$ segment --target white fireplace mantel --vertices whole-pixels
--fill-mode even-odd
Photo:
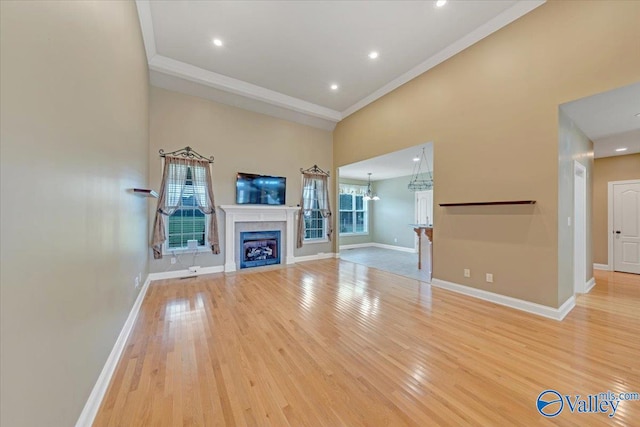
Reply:
[[[236,271],[236,267],[235,256],[236,252],[235,243],[235,235],[236,223],[241,222],[286,222],[286,252],[284,260],[285,264],[291,264],[295,263],[294,251],[295,245],[295,217],[300,208],[295,207],[260,205],[222,205],[219,207],[225,211],[225,259],[224,272],[231,272]]]

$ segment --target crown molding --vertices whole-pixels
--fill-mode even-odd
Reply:
[[[332,130],[338,122],[465,49],[545,3],[547,0],[521,0],[499,15],[407,72],[398,77],[350,107],[341,112],[253,84],[204,69],[157,54],[150,3],[150,0],[136,0],[136,2],[149,69],[154,72],[156,81],[165,81],[159,86],[185,93],[182,87],[190,87],[189,94],[194,95],[193,85],[179,83],[174,79],[179,79],[206,87],[200,96],[222,103],[327,130]],[[170,79],[161,79],[160,75],[170,76],[174,78],[171,84],[166,83]]]
[[[478,28],[429,58],[412,69],[388,83],[350,107],[341,112],[343,118],[345,118],[420,75],[443,62],[486,37],[502,28],[524,15],[545,3],[547,0],[521,0],[511,7]]]
[[[155,41],[155,37],[153,27],[152,17],[149,0],[136,0],[136,5],[138,13],[144,45],[147,57],[147,62],[149,62],[157,53]]]
[[[221,103],[326,130],[333,130],[342,117],[340,112],[243,81],[216,73],[179,61],[160,55],[157,52],[150,4],[150,0],[136,0],[136,5],[148,64],[151,76],[151,83],[157,86],[191,95],[195,95]],[[200,85],[200,91],[195,85]]]
[[[157,54],[149,62],[149,69],[197,83],[234,94],[288,109],[320,118],[337,122],[341,120],[342,116],[340,112],[321,106],[243,81],[207,70]]]
[[[175,92],[210,100],[217,103],[227,105],[244,110],[266,115],[276,118],[328,131],[333,131],[336,125],[336,121],[319,118],[308,114],[300,113],[288,108],[279,107],[271,104],[221,90],[164,73],[150,70],[149,75],[149,81],[151,86],[162,88]]]

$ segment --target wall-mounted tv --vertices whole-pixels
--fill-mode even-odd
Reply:
[[[284,205],[286,193],[286,177],[281,177],[242,173],[238,173],[236,181],[236,204],[254,204],[277,205]]]

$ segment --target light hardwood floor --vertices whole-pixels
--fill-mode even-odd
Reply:
[[[554,389],[565,394],[594,394],[600,392],[640,392],[640,276],[596,271],[597,286],[587,295],[577,297],[577,306],[561,323],[436,288],[414,280],[340,260],[323,260],[257,273],[202,276],[196,279],[156,281],[150,286],[135,327],[94,424],[98,426],[337,426],[526,425],[640,425],[640,401],[621,402],[613,419],[604,414],[571,414],[566,407],[558,417],[547,420],[536,411],[536,399],[543,390]]]

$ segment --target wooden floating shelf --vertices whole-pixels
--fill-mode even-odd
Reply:
[[[519,200],[515,201],[504,201],[482,202],[478,202],[456,203],[442,203],[438,205],[442,207],[463,206],[477,206],[500,205],[523,205],[534,204],[537,202],[534,200]]]
[[[135,188],[134,187],[133,192],[140,195],[149,197],[158,198],[158,194],[156,191],[149,189],[145,189]]]

